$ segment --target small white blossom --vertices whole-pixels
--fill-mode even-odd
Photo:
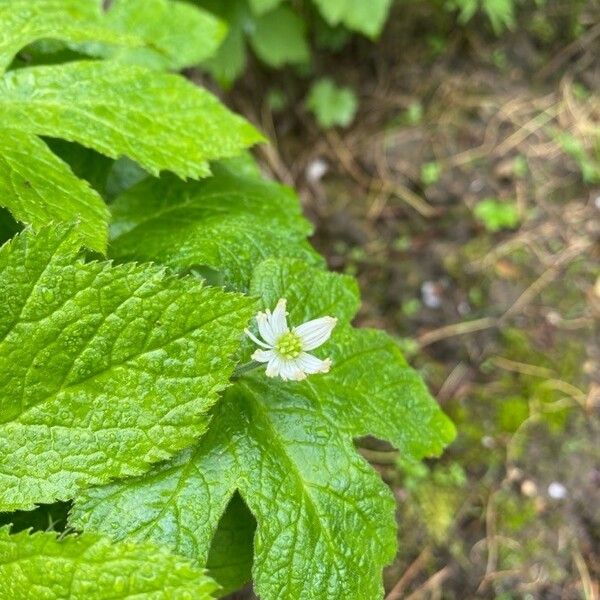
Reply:
[[[331,359],[322,360],[307,352],[320,346],[328,340],[337,322],[336,318],[327,316],[309,321],[290,330],[287,323],[286,300],[281,298],[273,311],[260,312],[256,315],[256,319],[261,339],[258,338],[247,329],[245,331],[252,341],[262,348],[255,351],[252,356],[253,360],[263,363],[267,363],[266,373],[268,377],[280,377],[284,380],[303,380],[310,374],[328,372],[331,366]]]

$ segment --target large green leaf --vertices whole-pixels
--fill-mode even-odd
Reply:
[[[37,228],[51,221],[64,222],[79,218],[81,238],[84,244],[94,250],[103,251],[106,247],[108,233],[107,228],[109,212],[104,202],[97,192],[93,190],[87,182],[75,176],[67,164],[55,155],[41,139],[34,135],[16,130],[0,128],[0,204],[9,209],[17,220],[33,225]]]
[[[269,381],[262,371],[239,378],[216,408],[211,428],[197,446],[140,478],[86,491],[76,502],[73,517],[74,525],[105,532],[113,537],[157,540],[174,550],[204,562],[220,517],[236,488],[259,523],[255,538],[254,581],[259,596],[264,599],[314,600],[382,597],[381,568],[394,557],[394,503],[390,492],[354,448],[352,439],[369,433],[390,441],[407,456],[437,455],[454,436],[453,426],[443,415],[414,371],[408,367],[395,343],[383,333],[353,329],[348,325],[359,304],[353,280],[308,267],[299,261],[268,260],[257,269],[251,290],[261,297],[265,307],[272,307],[278,298],[286,297],[292,324],[326,314],[335,315],[342,321],[331,342],[319,350],[333,358],[333,366],[329,374],[312,376],[303,382]]]
[[[233,368],[231,356],[239,344],[241,332],[252,311],[252,300],[204,286],[191,279],[178,279],[155,267],[131,265],[114,266],[103,262],[84,263],[77,255],[79,238],[67,229],[46,227],[37,236],[28,230],[0,249],[0,298],[3,308],[0,318],[0,510],[29,509],[37,503],[68,499],[83,485],[102,483],[114,477],[141,474],[152,464],[187,446],[207,429],[208,411],[226,385]]]
[[[149,70],[133,65],[123,65],[110,61],[79,61],[61,65],[34,67],[7,73],[0,81],[0,113],[2,122],[22,131],[74,141],[114,158],[124,155],[136,161],[154,175],[167,168],[184,178],[205,176],[210,173],[208,161],[235,155],[244,148],[262,139],[256,130],[241,118],[228,111],[213,95],[178,76]]]
[[[211,600],[218,587],[202,570],[192,565],[187,559],[169,554],[159,547],[149,544],[118,543],[113,545],[107,540],[94,535],[70,536],[60,539],[53,533],[40,533],[30,534],[26,532],[10,535],[8,529],[2,528],[0,532],[0,600],[116,600],[128,598],[139,600],[173,600],[178,599]]]
[[[0,0],[0,74],[8,67],[17,52],[30,43],[43,38],[49,38],[77,42],[83,42],[92,40],[134,47],[142,46],[145,41],[129,32],[115,30],[101,18],[101,3],[97,0]]]
[[[262,138],[254,128],[241,118],[231,113],[211,94],[177,76],[113,62],[80,61],[61,65],[27,68],[7,73],[0,80],[0,129],[11,129],[0,143],[6,154],[0,179],[0,205],[9,207],[17,219],[36,226],[56,220],[66,222],[80,219],[82,240],[91,248],[104,252],[107,235],[107,211],[99,203],[99,199],[85,183],[78,181],[63,163],[50,155],[48,149],[34,137],[42,135],[74,141],[112,158],[128,156],[154,175],[167,168],[182,177],[201,177],[210,174],[208,161],[233,155]],[[35,175],[44,162],[43,170]],[[15,196],[15,185],[20,190]]]
[[[323,17],[330,25],[335,26],[339,24],[343,24],[350,29],[360,32],[370,37],[376,37],[380,32],[386,20],[391,4],[391,0],[313,0],[319,9]]]
[[[213,177],[200,182],[183,182],[173,177],[145,180],[116,199],[112,206],[112,217],[110,255],[121,260],[136,260],[153,261],[179,268],[188,268],[203,265],[222,272],[224,282],[246,290],[254,267],[265,258],[274,256],[303,258],[320,263],[320,259],[305,240],[313,227],[302,216],[298,198],[291,189],[253,176],[237,175],[227,168],[215,164]]]
[[[89,44],[83,47],[86,51],[96,55],[107,56],[126,62],[140,64],[154,68],[177,70],[197,64],[214,54],[226,34],[226,25],[209,13],[188,3],[171,0],[114,0],[103,21],[106,26],[126,34],[134,34],[145,41],[148,46],[141,48],[129,48],[121,46],[108,46],[104,44]]]

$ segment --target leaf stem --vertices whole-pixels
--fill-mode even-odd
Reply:
[[[246,373],[255,369],[262,364],[256,361],[255,361],[251,361],[243,364],[237,365],[232,375],[231,379],[238,379]]]

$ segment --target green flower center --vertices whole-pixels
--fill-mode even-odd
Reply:
[[[296,359],[302,353],[302,342],[300,337],[295,333],[290,331],[282,335],[277,341],[275,345],[275,349],[278,354],[289,360]]]

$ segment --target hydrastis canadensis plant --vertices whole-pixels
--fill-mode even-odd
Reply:
[[[192,4],[166,0],[114,0],[107,13],[99,0],[0,0],[0,299],[0,598],[93,599],[118,598],[219,598],[251,581],[261,600],[367,600],[383,598],[381,571],[396,554],[395,504],[390,490],[355,448],[356,439],[369,435],[389,442],[409,460],[439,455],[454,436],[454,429],[391,337],[384,332],[352,326],[361,301],[354,278],[329,272],[307,239],[312,231],[293,190],[263,177],[247,149],[264,137],[205,90],[170,72],[212,56],[225,32],[222,22]]]

